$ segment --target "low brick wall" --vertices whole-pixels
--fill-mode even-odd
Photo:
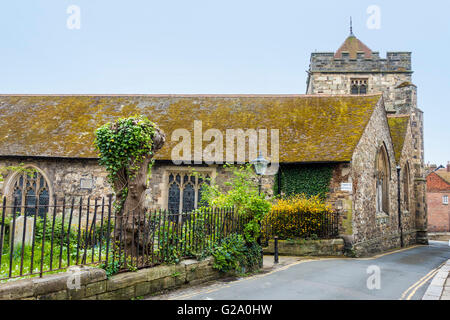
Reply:
[[[344,239],[318,240],[300,240],[278,240],[278,249],[279,255],[298,256],[339,256],[343,255],[344,249]],[[263,248],[264,254],[274,254],[274,241],[270,240],[267,248]]]
[[[70,289],[75,287],[74,275],[72,271],[43,276],[42,278],[33,278],[0,284],[0,300],[124,300],[157,293],[163,290],[176,288],[186,284],[196,284],[219,278],[221,274],[216,270],[212,268],[213,257],[202,261],[186,260],[177,265],[165,265],[139,270],[135,272],[128,272],[115,275],[107,279],[106,273],[103,269],[88,267],[81,267],[78,272],[79,278],[78,289]]]

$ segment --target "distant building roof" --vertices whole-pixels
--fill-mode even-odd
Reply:
[[[372,50],[369,48],[352,34],[345,40],[345,41],[337,51],[334,57],[338,59],[342,59],[342,53],[347,52],[345,53],[349,53],[350,60],[351,59],[357,59],[357,53],[360,52],[364,53],[364,57],[367,59],[371,59],[372,57]]]
[[[210,128],[220,129],[224,136],[227,129],[279,129],[280,139],[280,162],[290,163],[297,162],[346,162],[351,160],[353,152],[378,102],[382,99],[380,95],[352,96],[257,95],[46,95],[1,95],[0,100],[0,156],[35,156],[81,158],[97,158],[97,153],[93,144],[95,130],[100,126],[121,117],[143,114],[159,125],[167,135],[167,142],[154,158],[158,160],[170,160],[171,150],[178,142],[171,142],[171,134],[175,129],[184,128],[193,132],[193,120],[202,120],[203,132]],[[270,130],[268,140],[270,151]],[[203,147],[209,144],[204,142]]]
[[[405,139],[408,125],[410,118],[409,114],[404,116],[388,116],[388,123],[393,143],[394,150],[396,162],[399,163],[402,152]]]
[[[446,169],[448,168],[443,168],[445,169],[440,169],[434,172],[438,175],[438,176],[442,178],[446,183],[450,184],[450,172]]]

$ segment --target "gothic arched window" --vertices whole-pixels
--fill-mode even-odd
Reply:
[[[389,180],[390,176],[389,161],[386,149],[384,145],[378,149],[376,160],[376,206],[377,212],[383,212],[387,214],[389,213]]]
[[[203,176],[192,175],[187,172],[175,172],[169,174],[168,197],[168,210],[172,213],[190,212],[196,209],[200,205],[201,199],[201,193],[202,185],[207,182],[210,177],[209,173]]]
[[[169,189],[168,204],[168,208],[169,212],[174,213],[179,213],[180,207],[180,189],[179,184],[175,181],[174,176],[172,173],[169,177]]]
[[[410,200],[409,196],[410,186],[410,174],[409,165],[407,162],[406,164],[403,171],[403,192],[404,196],[403,199],[404,203],[404,207],[406,211],[409,211],[409,204]]]
[[[12,199],[15,207],[14,211],[17,213],[24,214],[28,216],[34,216],[37,212],[42,218],[48,211],[50,199],[50,194],[48,182],[40,172],[36,171],[28,172],[28,171],[19,174],[12,183]]]

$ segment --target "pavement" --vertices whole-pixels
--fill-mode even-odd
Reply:
[[[450,259],[437,270],[429,286],[422,299],[423,300],[450,300]]]
[[[381,300],[421,300],[435,276],[450,258],[450,247],[448,242],[430,241],[430,246],[415,246],[382,254],[368,258],[327,258],[285,257],[281,256],[278,264],[273,264],[273,256],[264,256],[264,269],[256,275],[240,278],[226,278],[206,283],[201,285],[188,287],[157,296],[146,297],[150,300]],[[442,294],[445,298],[450,281],[446,280]]]

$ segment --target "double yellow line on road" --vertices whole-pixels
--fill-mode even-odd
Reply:
[[[400,300],[411,300],[412,297],[416,294],[417,290],[427,283],[430,279],[434,277],[439,270],[445,263],[446,262],[444,262],[436,268],[432,270],[418,281],[415,283],[404,292],[401,297]]]
[[[267,276],[274,273],[288,269],[296,265],[309,262],[328,260],[358,260],[362,261],[366,260],[375,260],[385,256],[410,250],[421,246],[423,245],[415,245],[407,248],[399,249],[388,252],[371,257],[365,258],[317,258],[301,260],[275,269],[265,273],[243,278],[226,285],[219,285],[209,289],[189,293],[178,296],[169,297],[168,300],[179,300],[191,298],[198,295],[202,294],[206,294],[214,292],[224,288],[228,288],[237,283],[256,279]],[[413,297],[417,290],[429,281],[439,270],[445,262],[439,266],[432,270],[409,288],[402,294],[400,300],[409,300]]]

